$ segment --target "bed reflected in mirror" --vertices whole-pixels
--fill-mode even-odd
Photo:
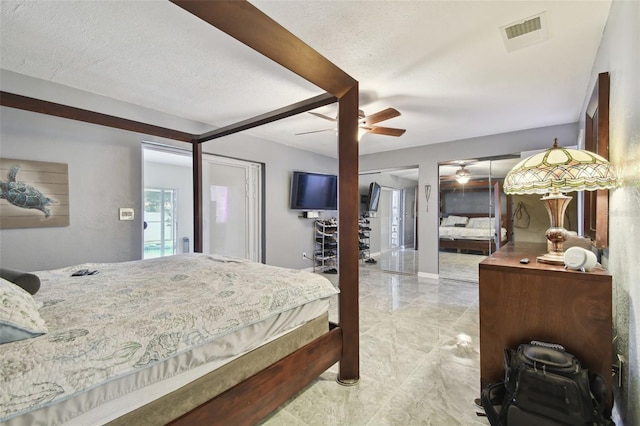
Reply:
[[[514,238],[513,219],[513,197],[505,195],[502,189],[502,183],[507,173],[520,159],[519,155],[473,159],[461,159],[444,162],[439,164],[439,274],[441,278],[478,282],[478,264],[489,255]]]

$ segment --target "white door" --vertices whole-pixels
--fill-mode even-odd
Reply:
[[[261,164],[207,155],[203,155],[203,249],[205,253],[218,254],[246,259],[258,262],[262,261],[261,238],[261,204],[260,200],[261,176]]]

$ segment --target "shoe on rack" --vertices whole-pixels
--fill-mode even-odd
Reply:
[[[316,237],[316,242],[321,243],[328,244],[332,244],[337,243],[337,240],[335,238],[331,237]]]

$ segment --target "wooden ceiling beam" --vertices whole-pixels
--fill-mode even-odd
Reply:
[[[110,115],[87,110],[24,96],[2,91],[0,91],[0,105],[13,108],[69,119],[130,131],[143,134],[156,136],[186,142],[192,142],[197,139],[197,135],[140,122]]]
[[[264,114],[249,119],[202,134],[198,138],[199,143],[205,142],[265,124],[305,112],[323,106],[331,104],[336,102],[338,98],[328,93],[320,95]]]
[[[356,81],[334,64],[250,3],[245,1],[200,1],[170,0],[175,4],[248,46],[329,93],[339,98],[356,85]]]

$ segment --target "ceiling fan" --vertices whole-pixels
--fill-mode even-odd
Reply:
[[[440,179],[444,181],[447,180],[455,180],[461,184],[467,184],[471,177],[471,172],[465,167],[477,161],[478,160],[473,159],[468,160],[457,160],[449,162],[439,163],[442,165],[459,166],[459,169],[456,170],[454,174],[448,175],[441,175]]]
[[[406,129],[402,129],[378,126],[372,125],[402,115],[399,111],[394,108],[388,108],[367,116],[362,110],[358,110],[359,121],[358,119],[359,137],[366,133],[370,133],[398,137],[405,133]],[[329,121],[337,122],[337,118],[314,112],[308,112],[311,114]],[[334,128],[317,130],[308,132],[296,133],[298,135],[308,134],[329,131],[338,131],[335,127]]]

